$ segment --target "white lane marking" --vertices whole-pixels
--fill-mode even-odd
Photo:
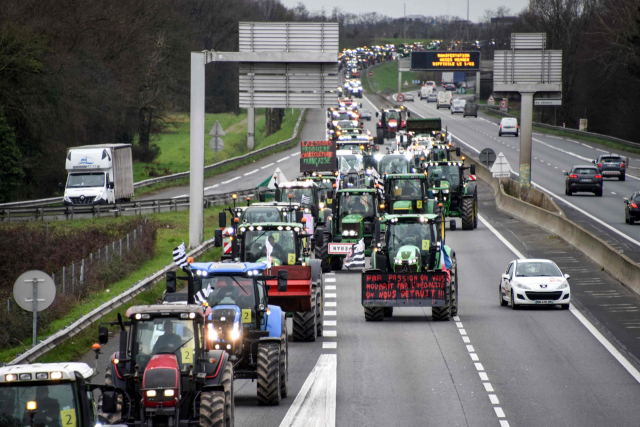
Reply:
[[[486,382],[488,383],[483,383],[483,387],[484,386],[486,391],[489,392],[494,392],[494,390],[491,384],[491,383]]]
[[[324,320],[323,322],[323,326],[337,326],[337,321],[335,320]]]
[[[483,371],[485,370],[482,364],[483,363],[474,363],[475,366],[478,371]]]
[[[226,181],[224,181],[220,184],[227,184],[233,181],[240,179],[240,177],[238,176],[236,177]]]
[[[336,337],[337,335],[337,331],[333,330],[323,330],[323,336],[326,337]]]
[[[453,316],[453,320],[457,322],[461,320],[460,319],[458,316]]]
[[[337,368],[337,354],[321,354],[314,368],[305,381],[302,387],[281,423],[279,427],[306,427],[317,426],[334,427],[336,423]],[[322,348],[337,348],[335,347],[325,347],[325,344],[338,344],[324,342]],[[311,420],[315,421],[310,425]]]
[[[617,193],[614,192],[612,192],[610,193],[615,195]]]
[[[505,414],[501,407],[494,407],[495,412],[498,418],[505,418]]]
[[[507,420],[500,420],[500,427],[510,427],[510,426]]]
[[[325,298],[336,298],[336,293],[326,293],[325,296]]]
[[[204,189],[205,191],[211,189],[215,188],[219,186],[219,184],[217,184],[207,187]]]
[[[572,142],[578,144],[582,144],[578,141],[567,138],[566,139],[567,141]]]
[[[467,345],[466,347],[468,352],[472,352],[471,353],[475,352],[473,345]]]
[[[326,307],[336,307],[337,305],[337,303],[335,302],[325,302],[324,305]]]
[[[335,272],[328,272],[324,274],[326,275],[324,276],[326,276],[330,275],[335,276]]]
[[[298,152],[292,153],[291,156],[299,155],[301,152],[300,151]]]
[[[189,195],[185,194],[181,195],[172,197],[172,199],[177,198],[189,197]]]
[[[482,381],[489,381],[488,374],[487,376],[486,372],[480,372],[479,375]]]
[[[337,314],[337,312],[335,311],[325,310],[324,312],[324,316],[336,316]]]
[[[492,404],[499,404],[499,401],[496,395],[494,394],[490,394],[488,395]]]
[[[329,283],[333,283],[336,282],[336,278],[325,278],[324,281]]]
[[[279,163],[283,161],[288,159],[289,158],[291,157],[289,156],[285,156],[287,157],[284,157],[276,162],[277,163]]]
[[[464,329],[459,329],[460,334],[463,335],[467,335],[466,330]]]
[[[464,343],[470,343],[470,338],[469,340],[468,336],[463,336],[462,338]]]
[[[590,162],[592,159],[577,154],[554,146],[550,144],[535,138],[532,138],[532,140],[555,150],[569,155],[580,159],[586,161]]]
[[[470,353],[470,358],[471,356],[472,361],[479,361],[479,358],[476,353]]]
[[[545,135],[537,134],[537,135],[549,137],[549,138],[560,139],[560,140],[563,139],[563,138],[555,136],[549,135]]]
[[[464,325],[460,322],[456,322],[456,326],[459,328],[462,328],[463,326]]]
[[[590,321],[583,316],[572,304],[570,307],[570,311],[587,329],[609,352],[633,377],[636,381],[640,383],[640,372],[630,363],[626,357],[619,352],[593,325]],[[483,218],[479,214],[479,218],[493,233],[497,237],[520,259],[526,258],[518,251],[494,228]]]
[[[259,169],[264,169],[268,167],[272,166],[276,163],[271,163],[269,164],[264,166]]]
[[[608,151],[600,149],[598,149],[596,148],[597,151],[605,153],[608,153]]]
[[[254,170],[244,174],[244,176],[248,176],[253,174],[259,171],[259,169],[256,169]]]
[[[593,147],[584,143],[582,143],[580,144],[586,147],[591,148],[593,149]]]
[[[334,285],[325,285],[325,290],[336,290],[336,286]]]
[[[323,349],[336,349],[337,347],[337,342],[323,342]]]

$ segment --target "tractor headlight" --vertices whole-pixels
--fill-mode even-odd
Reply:
[[[515,285],[517,288],[526,290],[530,290],[530,288],[528,286],[518,282],[516,282]]]
[[[342,235],[344,236],[348,236],[349,234],[348,230],[343,230]]]
[[[349,232],[349,236],[356,236],[357,234],[355,230],[350,230]]]
[[[239,329],[234,327],[232,330],[231,334],[231,338],[233,342],[234,341],[237,340],[240,336],[240,331]]]
[[[156,390],[150,390],[146,391],[147,398],[148,397],[156,397],[157,393]]]
[[[443,190],[444,195],[445,194],[448,194],[449,192],[449,190]]]
[[[166,389],[168,390],[164,390],[164,396],[167,397],[173,397],[175,394],[175,390],[171,389]]]
[[[415,264],[417,262],[417,258],[412,258],[414,259],[409,259],[408,262],[410,264]]]

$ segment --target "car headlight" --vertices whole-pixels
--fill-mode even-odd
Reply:
[[[349,232],[347,230],[343,230],[342,235],[344,236],[348,236]]]
[[[527,290],[532,290],[529,287],[521,283],[516,282],[515,285],[516,288]]]
[[[565,280],[564,282],[559,285],[557,289],[559,290],[568,288],[569,285],[567,281]]]
[[[349,236],[355,236],[357,234],[355,230],[350,230],[349,232]]]

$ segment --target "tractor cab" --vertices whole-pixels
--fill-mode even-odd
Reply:
[[[461,161],[452,161],[431,162],[425,163],[427,168],[428,178],[427,186],[429,193],[436,197],[443,206],[443,212],[446,217],[462,217],[463,229],[472,229],[477,227],[477,194],[476,183],[472,181],[470,183],[465,177],[464,172],[465,168],[470,170],[471,175],[475,175],[475,165],[473,164],[469,167],[464,167],[464,156]],[[455,220],[451,220],[451,229],[456,229]]]
[[[411,160],[411,156],[408,154],[388,154],[386,155],[380,154],[379,157],[377,170],[380,175],[389,174],[406,174],[411,173],[411,169],[413,165]]]
[[[365,179],[366,175],[365,173],[362,154],[355,154],[350,150],[337,150],[336,153],[338,160],[338,167],[341,180],[340,185],[341,188],[361,187],[365,185]]]
[[[271,261],[273,266],[290,265],[307,265],[309,261],[311,233],[306,230],[304,223],[294,223],[274,222],[272,223],[241,224],[237,232],[237,237],[240,243],[240,258],[246,262],[267,262],[267,251],[269,247]]]
[[[293,181],[282,183],[276,188],[275,197],[275,201],[282,203],[287,203],[298,204],[305,215],[310,215],[307,219],[307,226],[313,230],[320,223],[324,223],[325,219],[325,205],[320,199],[318,184],[312,180],[306,180],[302,181]]]
[[[406,118],[410,116],[410,114],[404,106],[400,106],[399,108],[387,109],[382,108],[380,112],[376,112],[376,117],[380,117],[376,127],[377,131],[378,143],[382,143],[385,138],[390,139],[394,139],[398,131],[406,128]]]
[[[317,172],[307,173],[299,179],[304,181],[309,180],[317,184],[318,192],[320,203],[324,203],[327,208],[333,208],[333,199],[334,187],[338,173],[339,172],[326,171],[328,172]]]
[[[427,177],[426,173],[420,174],[410,173],[408,174],[386,174],[383,176],[384,180],[384,203],[386,207],[386,212],[392,214],[405,214],[428,213],[433,213],[435,200],[429,198],[427,187]]]
[[[373,233],[373,224],[378,216],[382,214],[380,207],[382,201],[379,192],[374,189],[363,189],[350,188],[339,190],[336,195],[336,213],[332,219],[332,233],[335,242],[348,243],[356,243],[364,237],[365,249],[366,254],[369,255],[371,242]]]

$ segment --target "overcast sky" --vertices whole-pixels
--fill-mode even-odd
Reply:
[[[528,0],[407,0],[400,1],[386,0],[353,0],[349,1],[339,0],[281,0],[286,7],[295,7],[300,1],[311,11],[319,10],[324,6],[328,15],[334,7],[339,7],[343,12],[354,13],[361,13],[374,12],[393,17],[400,17],[404,15],[403,4],[406,3],[407,15],[415,15],[436,16],[445,15],[458,16],[466,20],[467,10],[467,1],[469,1],[470,19],[478,23],[483,16],[486,9],[495,9],[502,5],[508,6],[513,14],[518,13],[528,5]]]

